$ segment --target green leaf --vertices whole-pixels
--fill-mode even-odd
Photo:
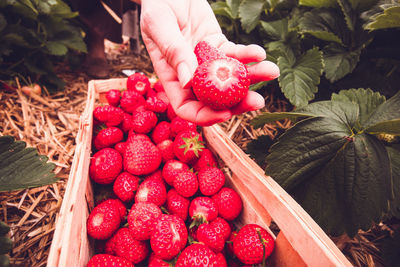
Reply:
[[[266,155],[267,157],[269,147],[273,144],[273,140],[271,140],[271,137],[267,135],[262,135],[251,141],[246,145],[246,153],[250,154],[251,158],[252,158],[256,161],[259,166],[264,167],[265,167],[266,161]]]
[[[249,33],[258,25],[261,13],[262,13],[265,4],[265,0],[245,0],[243,1],[242,1],[239,7],[239,14],[242,26],[246,33]]]
[[[213,11],[215,15],[225,16],[226,17],[230,19],[235,19],[235,18],[232,13],[230,9],[227,5],[227,3],[223,2],[213,2],[211,5]]]
[[[333,93],[330,100],[335,101],[349,102],[359,107],[359,119],[360,125],[364,125],[365,123],[378,106],[385,102],[386,100],[385,96],[382,96],[380,93],[372,91],[371,89],[364,89],[360,88],[358,89],[354,89],[342,90],[337,94]]]
[[[357,16],[353,9],[349,0],[337,0],[338,3],[344,15],[346,23],[348,27],[351,31],[355,31],[355,27]]]
[[[347,75],[352,73],[360,59],[361,50],[349,51],[344,47],[340,45],[334,44],[329,44],[323,48],[325,66],[324,70],[326,78],[332,83],[341,79]]]
[[[267,85],[268,83],[268,81],[261,81],[263,82],[259,82],[255,84],[251,84],[249,88],[250,91],[256,91],[261,89]]]
[[[337,4],[335,0],[299,0],[299,4],[304,6],[315,7],[313,8],[329,7],[333,7]]]
[[[383,134],[400,135],[400,117],[399,119],[395,119],[378,123],[366,129],[366,132],[372,134]]]
[[[267,112],[264,112],[253,119],[251,120],[251,124],[256,128],[260,128],[269,123],[273,123],[280,120],[285,119],[295,120],[299,118],[313,117],[316,115],[296,112],[275,112],[271,113]]]
[[[61,42],[57,42],[49,41],[48,43],[47,41],[46,47],[51,55],[61,56],[66,54],[68,52],[68,48],[62,43]]]
[[[378,3],[379,0],[350,0],[351,5],[354,11],[355,10],[359,12],[362,12],[371,8]]]
[[[394,217],[400,218],[400,144],[395,144],[397,145],[390,146],[386,146],[386,149],[389,155],[390,160],[391,164],[391,168],[393,180],[393,184],[394,196],[393,200],[391,200],[390,205],[390,211],[391,215],[396,216]]]
[[[13,137],[9,136],[2,136],[0,139],[0,191],[7,191],[24,189],[33,187],[37,187],[53,183],[58,180],[53,172],[52,172],[56,164],[46,162],[48,158],[38,155],[36,148],[26,148],[26,143],[21,141],[15,142]]]
[[[284,19],[273,21],[268,22],[264,21],[261,21],[261,26],[265,33],[273,40],[285,40],[288,33],[288,21],[285,17]]]
[[[399,28],[400,26],[400,3],[393,2],[393,4],[388,6],[382,5],[383,10],[384,11],[377,14],[370,18],[371,22],[368,23],[365,27],[365,29],[373,31],[374,30],[393,28]]]
[[[30,47],[29,43],[20,35],[16,33],[9,33],[5,35],[2,38],[4,41],[12,44],[17,46],[26,47]]]
[[[372,113],[370,117],[366,122],[364,126],[367,132],[373,127],[381,123],[389,121],[396,120],[400,118],[400,90],[399,92],[395,94],[395,95],[385,102],[378,106],[374,113]]]
[[[77,12],[72,12],[71,8],[64,2],[59,0],[52,2],[50,7],[51,9],[51,13],[54,17],[55,16],[66,19],[70,19],[78,16],[80,14]]]
[[[343,44],[341,36],[344,35],[342,19],[340,15],[336,10],[330,9],[320,8],[322,9],[314,9],[311,11],[307,12],[300,18],[299,22],[299,26],[302,33],[307,33],[312,35],[317,38],[325,41],[334,42],[341,44]]]
[[[239,17],[239,8],[241,1],[242,0],[226,0],[226,3],[228,7],[229,7],[233,18],[235,19]]]
[[[297,58],[293,54],[289,54],[279,57],[277,62],[281,71],[279,81],[282,91],[289,100],[294,106],[301,107],[307,105],[309,101],[313,99],[315,94],[318,90],[318,86],[323,69],[322,53],[317,47],[309,50],[304,54]]]

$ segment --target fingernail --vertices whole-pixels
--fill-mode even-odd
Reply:
[[[187,88],[189,85],[190,87],[190,82],[192,78],[192,75],[188,66],[185,62],[183,62],[179,64],[177,69],[177,73],[179,81],[182,87],[183,88]]]

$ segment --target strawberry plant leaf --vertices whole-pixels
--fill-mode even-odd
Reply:
[[[309,50],[304,54],[296,58],[296,56],[292,53],[285,54],[278,58],[278,65],[281,71],[281,74],[279,78],[279,83],[283,92],[286,97],[294,106],[301,107],[307,105],[309,101],[313,99],[315,94],[318,90],[318,86],[323,69],[323,64],[322,53],[317,47]]]
[[[58,180],[53,171],[55,164],[51,163],[47,163],[47,157],[39,155],[35,148],[26,148],[26,143],[21,141],[14,141],[14,138],[10,136],[2,136],[0,139],[0,191],[4,191],[17,190],[34,187],[37,187],[53,183]]]
[[[239,8],[241,1],[242,0],[227,0],[226,3],[228,7],[229,7],[233,18],[235,19],[239,17]]]
[[[388,4],[380,5],[382,11],[377,13],[372,16],[368,18],[370,22],[366,24],[364,28],[372,31],[381,29],[396,28],[400,27],[400,3],[391,1],[391,4]]]
[[[274,112],[272,113],[266,112],[261,114],[254,118],[251,122],[254,128],[260,128],[269,123],[273,123],[280,120],[285,119],[295,120],[299,118],[314,117],[314,115],[312,114],[308,114],[296,112]]]
[[[378,123],[366,129],[366,132],[372,134],[385,134],[400,135],[400,118],[397,119],[391,120],[390,120]]]
[[[323,50],[325,65],[324,71],[326,78],[332,83],[344,77],[348,74],[352,72],[355,68],[360,59],[361,50],[349,51],[344,47],[340,45],[334,44],[333,43],[324,47]]]
[[[242,26],[246,33],[250,33],[258,24],[259,22],[260,16],[264,8],[264,6],[266,2],[265,0],[246,0],[242,1],[239,7],[239,14]]]
[[[299,0],[299,4],[304,6],[315,7],[313,8],[329,7],[333,7],[337,4],[335,0]]]
[[[390,146],[386,146],[386,149],[389,155],[389,156],[391,163],[391,168],[393,179],[393,183],[394,197],[392,201],[391,199],[390,206],[390,213],[394,216],[398,218],[400,218],[400,144],[395,144],[397,145]]]
[[[213,2],[211,5],[212,8],[215,15],[220,15],[231,19],[235,19],[234,14],[233,16],[232,11],[227,4],[228,3],[222,2]]]
[[[354,31],[357,17],[355,13],[349,0],[337,0],[338,3],[344,15],[345,20],[348,28],[349,29],[352,31]]]
[[[50,42],[47,42],[46,46],[48,50],[49,54],[59,56],[65,55],[68,51],[68,48],[63,44],[59,42],[52,41],[48,41]]]
[[[399,92],[389,99],[377,107],[377,109],[372,113],[370,117],[365,123],[365,125],[363,125],[367,132],[373,127],[378,124],[388,121],[390,121],[400,119],[400,90]]]
[[[280,40],[285,40],[289,30],[288,27],[288,21],[285,17],[284,19],[273,21],[265,22],[267,21],[261,21],[261,26],[264,31],[271,39],[275,41]]]
[[[379,0],[349,0],[350,3],[353,9],[360,12],[367,10],[371,8],[378,3]]]

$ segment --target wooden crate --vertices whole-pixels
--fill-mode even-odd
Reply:
[[[352,266],[347,259],[324,232],[302,208],[270,177],[266,176],[263,170],[242,151],[225,133],[218,125],[203,128],[203,134],[208,143],[208,147],[214,151],[223,161],[230,171],[227,177],[227,183],[241,195],[244,205],[243,211],[239,219],[239,223],[256,223],[268,228],[272,221],[277,224],[280,230],[277,236],[273,235],[276,240],[276,247],[269,260],[269,266]],[[93,254],[93,242],[86,234],[86,220],[90,211],[93,207],[93,194],[88,172],[91,149],[93,111],[97,102],[105,102],[105,92],[112,89],[118,89],[122,90],[126,88],[126,79],[119,78],[115,79],[90,81],[88,85],[88,95],[86,107],[81,117],[76,142],[76,149],[67,186],[58,219],[48,259],[47,266],[54,267],[75,266],[73,267],[84,266]]]

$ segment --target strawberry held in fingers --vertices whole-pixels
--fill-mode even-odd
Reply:
[[[193,91],[199,101],[200,101],[214,110],[223,110],[232,108],[245,98],[249,90],[250,82],[248,71],[245,65],[239,61],[233,58],[225,57],[227,58],[222,58],[211,61],[206,61],[200,65],[199,65],[194,74],[192,82]]]
[[[200,65],[204,62],[211,61],[221,58],[225,58],[226,56],[222,51],[215,47],[204,41],[200,41],[195,47],[194,52],[196,56],[198,61],[198,65]]]

